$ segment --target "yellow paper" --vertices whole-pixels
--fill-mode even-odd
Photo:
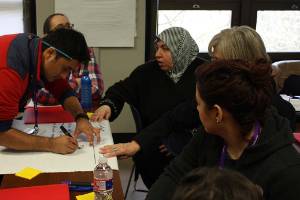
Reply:
[[[89,112],[87,112],[87,115],[90,119],[91,117],[94,113],[90,112]]]
[[[15,174],[17,176],[27,179],[31,180],[33,178],[39,174],[43,172],[42,171],[29,167],[27,167],[23,169]]]
[[[95,198],[95,193],[93,192],[88,193],[83,195],[80,195],[76,196],[76,199],[79,200],[94,200]]]

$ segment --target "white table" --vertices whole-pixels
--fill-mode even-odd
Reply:
[[[65,155],[57,154],[49,152],[39,152],[17,151],[7,149],[4,147],[0,146],[0,174],[10,174],[15,173],[26,167],[32,167],[40,170],[43,172],[64,172],[87,171],[92,171],[96,165],[94,158],[94,152],[96,156],[97,161],[99,157],[99,147],[105,145],[109,144],[113,144],[110,126],[108,121],[104,121],[100,123],[93,123],[93,126],[101,128],[101,140],[100,144],[96,144],[94,148],[88,144],[84,135],[82,134],[78,139],[78,143],[81,148],[75,151],[74,153]],[[40,129],[39,134],[40,135],[51,137],[62,133],[58,127],[62,124],[59,123],[55,124],[45,124],[39,125]],[[13,126],[18,129],[22,130],[26,132],[30,132],[34,125],[25,125],[22,120],[14,120]],[[108,159],[108,163],[114,170],[118,170],[117,158],[113,157]],[[75,123],[71,123],[67,124],[63,125],[72,132],[75,127]]]

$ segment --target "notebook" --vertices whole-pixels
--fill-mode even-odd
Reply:
[[[38,107],[38,123],[63,123],[74,122],[74,119],[70,112],[64,110],[62,106],[46,106],[44,107]],[[27,107],[24,112],[24,123],[27,124],[31,124],[35,123],[34,107]]]
[[[24,187],[14,188],[0,189],[0,199],[11,200],[42,200],[40,199],[47,200],[68,200],[70,199],[69,190],[67,184],[55,184],[53,185],[44,185],[40,186]]]

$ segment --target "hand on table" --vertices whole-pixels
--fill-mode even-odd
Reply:
[[[81,118],[77,120],[76,125],[75,131],[74,133],[74,137],[76,138],[81,134],[79,133],[83,133],[85,134],[90,145],[93,145],[94,141],[94,137],[95,135],[97,139],[97,143],[101,142],[100,141],[100,129],[98,128],[93,127],[90,122],[86,119],[85,118]]]
[[[100,153],[104,155],[106,157],[111,157],[118,156],[122,158],[127,158],[132,156],[136,154],[140,149],[140,145],[134,141],[133,141],[129,143],[120,143],[112,145],[108,145],[100,148]]]

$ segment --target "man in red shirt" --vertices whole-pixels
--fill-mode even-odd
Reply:
[[[80,63],[86,62],[90,59],[86,42],[84,36],[79,32],[69,29],[59,29],[50,33],[41,39],[31,34],[26,33],[0,36],[0,133],[0,145],[12,149],[20,150],[47,151],[63,154],[72,153],[77,149],[77,143],[76,138],[80,133],[84,133],[91,145],[95,134],[99,142],[100,138],[100,130],[92,127],[88,120],[88,118],[82,109],[76,95],[68,83],[67,78],[71,71],[76,70]],[[11,127],[13,119],[17,116],[19,109],[22,109],[30,97],[35,97],[38,89],[44,87],[51,92],[62,105],[68,111],[74,116],[76,123],[76,127],[74,137],[62,136],[50,138],[27,134]]]

